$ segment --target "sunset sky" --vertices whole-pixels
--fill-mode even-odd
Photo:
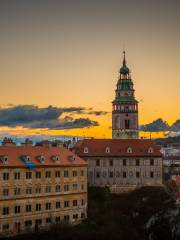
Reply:
[[[105,137],[111,137],[111,103],[114,98],[115,86],[119,76],[118,72],[122,62],[122,51],[126,49],[127,63],[131,70],[136,92],[136,97],[139,101],[139,116],[140,124],[146,124],[158,118],[162,118],[171,124],[180,118],[180,11],[180,0],[174,0],[67,0],[1,0],[0,5],[0,88],[0,101],[2,116],[7,108],[13,109],[19,105],[36,105],[39,116],[50,105],[57,108],[55,119],[51,119],[51,125],[45,125],[39,128],[37,124],[25,124],[21,126],[12,122],[8,124],[2,123],[0,129],[0,133],[23,134],[57,134]],[[72,128],[63,130],[57,126],[57,117],[58,113],[63,122],[70,122],[80,118],[92,121],[91,127],[86,128]],[[94,126],[96,121],[100,126]],[[71,111],[72,107],[77,109]],[[54,123],[57,127],[52,127]]]

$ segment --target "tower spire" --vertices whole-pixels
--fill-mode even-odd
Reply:
[[[125,54],[127,52],[123,51],[123,56],[124,54],[123,61],[123,66],[126,67],[126,63]]]

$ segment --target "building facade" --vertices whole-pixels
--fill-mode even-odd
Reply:
[[[37,229],[46,228],[52,224],[58,223],[64,221],[72,223],[76,223],[86,218],[87,202],[87,166],[86,162],[65,148],[59,147],[52,147],[50,144],[45,146],[31,146],[30,144],[21,146],[15,146],[8,138],[6,143],[0,146],[0,236],[8,235],[8,234],[12,235]]]
[[[103,187],[108,186],[113,191],[118,192],[123,191],[127,191],[133,189],[138,186],[151,185],[151,186],[162,185],[162,156],[157,145],[151,140],[129,139],[85,139],[77,143],[74,148],[74,152],[82,158],[88,163],[88,182],[89,186],[99,186]]]
[[[126,52],[122,52],[124,53],[123,65],[120,69],[120,76],[116,86],[115,94],[115,98],[112,104],[112,138],[119,139],[137,139],[138,137],[138,101],[135,99],[134,92],[133,82],[131,78],[130,71],[126,64],[125,53]]]

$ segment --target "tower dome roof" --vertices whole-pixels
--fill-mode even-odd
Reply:
[[[123,74],[129,74],[130,70],[129,69],[126,65],[125,52],[124,50],[123,52],[124,56],[123,61],[123,65],[120,69],[120,73]]]

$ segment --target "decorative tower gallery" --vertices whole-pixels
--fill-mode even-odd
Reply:
[[[120,69],[120,76],[116,86],[115,95],[115,100],[111,103],[113,104],[112,117],[112,136],[113,138],[124,139],[137,139],[138,137],[138,102],[135,98],[134,92],[135,92],[133,85],[133,82],[131,78],[130,71],[126,64],[125,50],[124,52],[123,65]]]

